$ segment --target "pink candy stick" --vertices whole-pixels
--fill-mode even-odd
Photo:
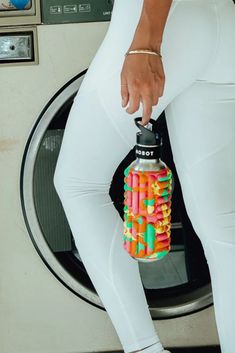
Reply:
[[[139,193],[138,191],[134,191],[135,186],[137,188],[138,188],[139,182],[139,176],[137,174],[133,174],[132,178],[133,192],[132,209],[134,215],[138,214],[139,212]]]
[[[127,191],[127,198],[128,202],[127,203],[128,207],[132,207],[132,192],[128,190]],[[130,187],[132,187],[132,173],[129,173],[126,179],[126,184]]]

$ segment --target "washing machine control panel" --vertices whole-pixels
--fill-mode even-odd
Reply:
[[[49,24],[61,23],[82,22],[87,22],[110,21],[111,15],[113,4],[113,0],[56,0],[41,0],[41,9],[42,23]]]

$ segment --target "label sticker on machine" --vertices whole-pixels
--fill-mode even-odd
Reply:
[[[0,5],[0,11],[19,10],[26,10],[31,8],[32,6],[32,0],[1,0]]]
[[[87,3],[88,4],[79,4],[79,12],[91,12],[91,4]]]
[[[77,13],[77,5],[64,5],[63,10],[64,8],[64,13]]]
[[[62,6],[54,5],[55,6],[50,6],[50,14],[54,15],[55,14],[62,14]]]

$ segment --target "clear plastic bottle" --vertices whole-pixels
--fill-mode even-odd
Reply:
[[[172,176],[172,172],[165,163],[161,160],[162,144],[162,138],[159,132],[154,131],[155,122],[152,118],[146,126],[139,124],[142,118],[135,118],[135,124],[141,131],[137,133],[137,143],[135,147],[136,160],[131,163],[124,171],[125,178],[124,195],[124,223],[123,246],[130,256],[141,262],[152,262],[163,258],[170,251],[171,217]]]

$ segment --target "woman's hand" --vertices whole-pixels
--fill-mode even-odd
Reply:
[[[129,104],[126,110],[129,114],[135,113],[139,108],[141,101],[143,106],[142,124],[145,125],[149,122],[152,112],[152,107],[157,105],[159,98],[163,95],[165,80],[165,76],[161,57],[147,54],[133,54],[131,55],[127,55],[124,61],[121,73],[121,86],[122,108],[126,107],[129,102]]]
[[[137,111],[141,101],[143,106],[142,123],[144,126],[149,122],[152,112],[152,107],[157,105],[159,99],[163,94],[165,82],[165,76],[161,56],[150,55],[145,53],[146,54],[132,54],[125,57],[121,73],[121,86],[122,106],[126,107],[129,102],[129,105],[126,111],[131,114]],[[160,48],[163,40],[163,32],[171,5],[173,0],[144,0],[140,18],[136,28],[132,42],[130,44],[129,50],[138,49],[147,49],[160,52]]]

